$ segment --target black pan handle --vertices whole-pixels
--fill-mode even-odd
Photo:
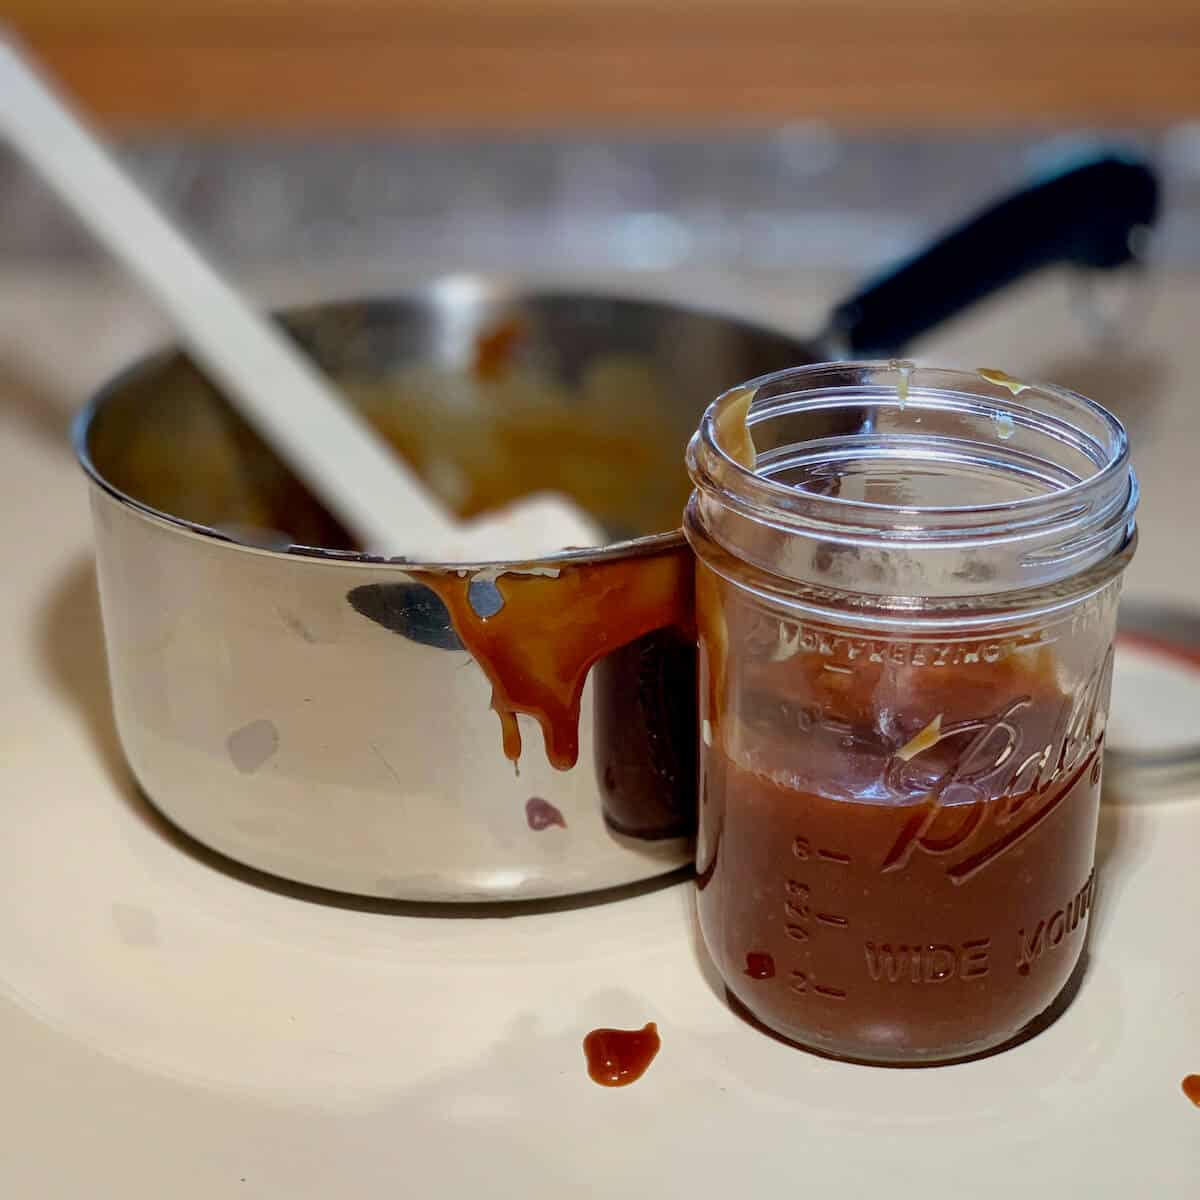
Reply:
[[[1148,165],[1130,156],[1108,152],[1064,168],[1007,197],[936,240],[933,245],[873,281],[832,310],[828,335],[848,355],[887,355],[974,302],[1043,267],[1060,263],[1096,268],[1113,268],[1133,258],[1132,239],[1138,229],[1152,225],[1158,213],[1158,181]]]

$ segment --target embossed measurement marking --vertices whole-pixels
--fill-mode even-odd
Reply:
[[[817,849],[817,857],[824,861],[846,865],[850,865],[852,861],[849,855],[838,852],[825,849]]]
[[[792,842],[792,852],[794,857],[801,861],[808,861],[815,857],[821,861],[843,865],[851,865],[852,861],[850,856],[840,851],[821,847],[814,848],[809,840],[802,836],[797,836]]]
[[[851,923],[847,917],[822,905],[814,908],[814,895],[821,896],[824,868],[852,865],[851,856],[836,848],[814,846],[809,838],[799,834],[793,840],[791,850],[803,878],[789,877],[784,882],[785,935],[804,949],[797,951],[804,961],[788,971],[789,989],[794,995],[832,1000],[845,1000],[849,994],[846,989],[831,983],[816,981],[813,959],[820,959],[820,940],[849,929]],[[826,927],[817,938],[819,925]]]

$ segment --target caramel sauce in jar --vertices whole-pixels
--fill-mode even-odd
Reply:
[[[1056,683],[1054,653],[1036,641],[1010,643],[999,652],[996,641],[933,645],[877,642],[859,661],[846,656],[855,641],[799,626],[781,636],[804,645],[786,660],[750,659],[729,683],[702,757],[698,911],[706,943],[731,992],[757,1019],[788,1039],[842,1057],[883,1061],[942,1061],[981,1052],[1014,1037],[1050,1006],[1068,982],[1083,948],[1095,887],[1093,864],[1099,802],[1103,707],[1107,699],[1110,661],[1106,656],[1071,695]],[[761,625],[780,622],[733,598],[725,607],[731,645],[753,646]],[[772,972],[746,969],[767,959]]]
[[[1135,492],[1120,424],[1071,394],[1025,384],[1009,406],[977,375],[910,368],[897,397],[893,369],[880,364],[841,364],[782,373],[717,400],[688,450],[695,490],[684,522],[695,553],[701,731],[697,906],[703,940],[735,1003],[770,1031],[805,1048],[856,1061],[916,1065],[954,1061],[1002,1047],[1031,1029],[1061,995],[1080,962],[1097,889],[1094,860],[1119,576],[1132,553]],[[830,432],[829,413],[852,414],[858,405],[861,423],[854,433]]]

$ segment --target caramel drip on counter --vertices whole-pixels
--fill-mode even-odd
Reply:
[[[548,759],[556,769],[569,770],[578,759],[580,703],[588,672],[599,659],[651,632],[671,626],[690,631],[693,626],[693,560],[687,547],[678,547],[664,553],[577,565],[562,565],[557,577],[511,573],[495,579],[504,605],[492,616],[482,618],[469,603],[470,574],[422,575],[422,580],[446,604],[455,632],[492,684],[492,706],[501,721],[504,754],[517,762],[523,746],[516,714],[532,715],[542,728]]]
[[[1185,1096],[1200,1108],[1200,1075],[1192,1074],[1185,1077],[1181,1086]]]
[[[584,1050],[590,1078],[600,1086],[619,1087],[633,1083],[642,1076],[658,1053],[661,1043],[656,1024],[652,1021],[639,1030],[595,1029],[584,1038]]]
[[[556,826],[563,828],[567,828],[567,823],[560,809],[555,805],[539,797],[531,797],[527,802],[525,808],[527,823],[531,830],[540,831]]]

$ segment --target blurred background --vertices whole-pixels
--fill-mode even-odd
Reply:
[[[798,334],[820,331],[832,306],[857,283],[1079,144],[1114,141],[1148,155],[1160,173],[1166,203],[1143,270],[1100,281],[1057,270],[1014,285],[913,346],[916,357],[966,365],[985,363],[1075,386],[1118,409],[1140,439],[1170,431],[1172,396],[1188,395],[1186,351],[1200,294],[1200,6],[1193,0],[689,0],[0,0],[0,14],[114,144],[131,169],[204,246],[266,304],[399,291],[446,272],[477,271],[677,298],[760,319]],[[157,313],[115,272],[22,164],[0,149],[0,387],[24,420],[59,438],[69,415],[104,376],[167,331]],[[1173,538],[1145,537],[1140,562],[1153,588],[1178,591]],[[1146,513],[1176,510],[1180,498],[1147,488]]]
[[[872,268],[1021,175],[1064,140],[1114,133],[1156,152],[1172,198],[1158,250],[1177,263],[1200,258],[1200,227],[1189,217],[1200,204],[1200,10],[1194,0],[862,0],[589,0],[1,0],[0,11],[72,95],[120,144],[136,171],[217,254],[238,264],[360,264],[376,275],[467,266],[528,271],[591,268],[640,270],[716,265],[771,271]],[[0,176],[0,251],[9,256],[80,255],[84,242],[25,174],[5,159]]]

